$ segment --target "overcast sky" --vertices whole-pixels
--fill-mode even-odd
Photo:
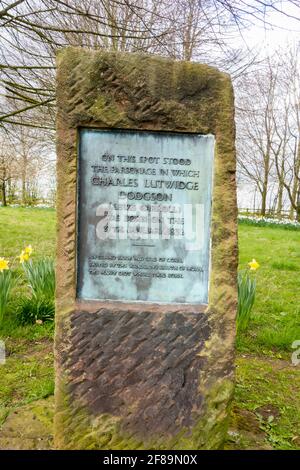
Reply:
[[[255,48],[259,49],[262,57],[273,53],[279,48],[284,48],[289,43],[299,43],[300,39],[300,0],[299,1],[299,6],[295,6],[292,2],[285,2],[284,8],[285,16],[281,13],[274,11],[267,16],[265,26],[262,22],[258,22],[247,29],[242,30],[239,38],[235,38],[235,43],[241,45],[243,42],[245,47],[249,47],[250,50]],[[247,184],[238,184],[238,199],[239,207],[253,207],[255,198],[257,207],[259,199],[259,195],[255,193],[253,185]],[[285,196],[284,205],[288,209],[289,203]],[[272,199],[272,192],[274,188],[270,187],[270,199]],[[299,19],[291,18],[295,17]]]
[[[242,41],[250,47],[257,47],[263,51],[261,52],[273,51],[289,42],[295,42],[300,40],[300,0],[298,6],[289,1],[285,1],[283,10],[285,14],[270,10],[271,12],[266,19],[265,26],[262,21],[253,20],[256,24],[249,27],[249,29],[241,31],[241,38],[237,41]]]

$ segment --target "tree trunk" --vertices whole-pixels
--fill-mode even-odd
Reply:
[[[293,189],[295,192],[296,209],[296,219],[299,223],[300,221],[300,143],[298,138],[298,141],[296,159],[294,172],[295,172],[294,186]]]
[[[279,183],[278,195],[277,204],[276,213],[277,217],[281,217],[282,210],[283,194],[283,185]]]
[[[291,203],[289,211],[289,219],[292,220],[294,219],[294,209]]]
[[[5,208],[7,206],[6,191],[6,185],[4,180],[1,184],[1,192],[2,200],[2,204]]]
[[[263,190],[261,195],[262,195],[261,213],[262,216],[265,216],[266,212],[266,207],[267,191],[267,185],[264,185]]]
[[[12,198],[11,195],[12,197],[12,182],[11,178],[9,178],[8,183],[7,194],[9,202],[11,202]]]
[[[27,170],[28,160],[27,155],[23,154],[22,159],[22,172],[21,176],[22,184],[22,205],[26,205],[27,201],[27,189],[26,191]]]
[[[296,214],[296,218],[297,222],[300,222],[300,189],[299,187],[297,194],[297,199]]]
[[[297,189],[298,183],[297,178],[294,178],[293,185],[291,193],[292,195],[292,201],[296,201],[297,193]],[[292,219],[294,218],[294,208],[292,204],[291,205],[289,214],[289,218]]]
[[[264,216],[266,215],[266,213],[267,197],[268,189],[270,165],[270,159],[269,152],[265,155],[264,160],[264,173],[263,186],[261,194],[262,198],[261,211],[261,215]]]
[[[283,183],[284,177],[284,159],[282,159],[281,167],[280,171],[280,175],[278,185],[278,196],[276,213],[279,218],[281,217],[282,213],[282,209],[283,209],[282,205],[283,201],[283,193],[284,187]]]
[[[22,175],[22,205],[26,205],[26,198],[27,200],[26,191],[26,181],[24,175]]]

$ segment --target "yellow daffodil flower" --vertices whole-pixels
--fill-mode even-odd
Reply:
[[[21,265],[22,264],[26,261],[28,261],[30,256],[29,254],[24,251],[26,250],[22,250],[21,254],[19,255],[20,261]]]
[[[5,271],[3,270],[8,270],[9,268],[8,263],[9,265],[9,261],[4,259],[3,257],[0,257],[0,272]]]
[[[26,247],[25,248],[24,252],[30,256],[32,254],[33,250],[32,246],[30,245],[29,245]]]
[[[252,261],[248,263],[248,264],[250,268],[250,270],[254,271],[258,269],[260,265],[259,264],[255,259],[252,259]]]

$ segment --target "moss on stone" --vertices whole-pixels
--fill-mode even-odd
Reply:
[[[0,430],[0,449],[16,449],[14,450],[22,449],[26,450],[33,449],[48,449],[52,447],[53,433],[53,422],[54,406],[53,397],[46,400],[39,400],[28,405],[20,407],[9,414],[6,419]]]
[[[104,124],[108,126],[117,127],[121,125],[126,123],[126,117],[124,112],[121,106],[109,97],[99,96],[93,105],[90,110],[92,115],[94,119],[104,123]]]
[[[228,408],[233,392],[233,385],[231,381],[220,381],[211,388],[206,398],[204,416],[197,420],[194,426],[190,429],[184,428],[174,436],[160,435],[154,433],[150,436],[129,433],[122,428],[122,417],[118,417],[107,414],[95,417],[88,413],[88,409],[83,403],[74,401],[70,394],[65,392],[62,405],[62,396],[60,397],[59,404],[55,417],[56,435],[55,445],[57,449],[63,449],[126,450],[135,449],[139,450],[148,449],[165,450],[172,449],[176,450],[219,449],[223,447],[226,439],[228,423]],[[72,422],[72,435],[65,436],[64,431],[69,427]]]

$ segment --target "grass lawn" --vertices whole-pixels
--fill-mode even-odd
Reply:
[[[300,230],[289,230],[279,227],[274,228],[249,226],[243,223],[239,228],[240,269],[246,269],[248,261],[254,258],[261,264],[256,274],[257,280],[257,296],[249,329],[237,338],[237,383],[231,418],[229,435],[226,449],[300,449],[300,364],[297,368],[291,364],[292,342],[300,339]],[[52,343],[53,325],[48,324],[17,327],[8,319],[0,332],[0,337],[6,344],[7,360],[5,365],[0,365],[0,449],[4,430],[10,426],[17,409],[19,416],[32,416],[32,406],[47,408],[47,403],[53,407],[52,398],[54,388]],[[15,258],[26,244],[31,244],[34,249],[34,256],[54,255],[55,239],[55,210],[47,209],[0,208],[0,256]],[[12,303],[10,317],[14,318],[14,308]]]
[[[274,228],[249,226],[241,224],[239,228],[239,239],[240,269],[247,267],[247,262],[254,258],[260,263],[260,269],[256,272],[257,282],[257,291],[256,300],[253,311],[253,318],[249,329],[246,334],[239,337],[237,342],[239,351],[247,352],[260,353],[271,355],[275,353],[280,357],[280,353],[290,352],[292,341],[300,339],[300,230],[288,230],[278,227]]]
[[[27,208],[20,208],[0,207],[0,222],[1,226],[0,237],[0,256],[13,258],[19,255],[23,247],[30,244],[34,247],[35,252],[35,256],[53,256],[55,248],[55,231],[56,227],[55,220],[55,210],[50,208],[49,209]]]

